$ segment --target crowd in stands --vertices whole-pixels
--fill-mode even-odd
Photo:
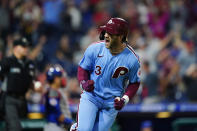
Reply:
[[[78,103],[81,91],[76,76],[78,63],[82,57],[85,49],[92,43],[99,40],[99,34],[97,27],[106,23],[112,17],[119,17],[123,18],[129,22],[129,29],[130,33],[128,38],[129,44],[133,47],[140,58],[141,62],[141,86],[134,101],[137,103],[174,102],[181,102],[185,101],[193,102],[197,101],[197,96],[195,93],[197,90],[197,7],[197,0],[0,0],[0,61],[3,57],[11,55],[12,43],[14,39],[21,36],[25,36],[31,43],[31,50],[28,57],[35,61],[38,69],[36,80],[41,82],[44,86],[46,78],[45,74],[50,64],[58,64],[62,66],[67,73],[67,87],[65,92],[68,94],[70,103]]]

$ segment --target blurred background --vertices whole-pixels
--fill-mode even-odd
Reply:
[[[136,96],[133,101],[126,106],[119,114],[111,130],[114,131],[187,131],[197,131],[197,36],[197,0],[0,0],[0,60],[6,56],[11,55],[13,40],[21,36],[25,36],[31,43],[31,47],[28,57],[36,62],[37,67],[36,76],[36,81],[42,83],[35,86],[36,90],[27,94],[29,114],[27,119],[22,121],[24,130],[41,130],[44,124],[44,109],[42,103],[42,93],[46,86],[46,72],[50,65],[57,64],[61,65],[67,73],[66,87],[63,92],[68,96],[70,109],[75,120],[81,90],[76,77],[78,64],[85,50],[91,43],[99,40],[99,34],[97,27],[104,24],[112,17],[121,17],[128,21],[130,34],[128,39],[129,43],[135,50],[140,57],[141,63],[141,84]],[[4,122],[1,118],[0,125],[1,130],[4,126]],[[0,91],[4,87],[2,81]]]

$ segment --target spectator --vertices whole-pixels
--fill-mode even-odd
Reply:
[[[7,5],[8,1],[4,0],[2,0],[0,3],[0,14],[1,18],[0,23],[0,31],[2,31],[6,34],[8,32],[10,20],[9,15],[8,3]]]
[[[32,90],[28,91],[26,95],[26,99],[28,100],[28,103],[40,105],[39,104],[43,103],[42,102],[42,96],[44,91],[42,83],[38,81],[34,81],[34,90]]]
[[[68,36],[64,34],[65,35],[62,35],[60,39],[59,46],[58,50],[61,50],[64,56],[66,61],[72,62],[73,60],[73,54],[71,49],[70,51],[71,46],[69,37]]]
[[[80,29],[81,23],[81,13],[77,7],[75,5],[74,1],[69,1],[67,4],[68,7],[66,8],[68,8],[67,11],[71,19],[71,24],[73,31],[78,31]]]
[[[148,96],[145,98],[144,103],[152,103],[159,102],[160,98],[159,100],[159,90],[158,92],[159,88],[158,89],[159,85],[159,82],[158,77],[156,72],[152,72],[150,71],[149,62],[145,61],[143,64],[143,69],[145,74],[144,78],[145,78],[142,83],[143,83],[143,88],[147,88],[148,92]]]
[[[189,42],[185,43],[185,45],[184,49],[183,49],[178,57],[178,63],[181,65],[180,70],[180,75],[182,76],[184,75],[186,71],[189,67],[191,64],[195,63],[196,60],[194,44],[192,41],[187,41]]]
[[[63,0],[46,0],[44,1],[43,2],[43,13],[44,11],[43,18],[43,23],[44,21],[42,28],[44,29],[42,29],[44,33],[45,33],[49,36],[55,37],[53,36],[59,34],[61,29],[61,27],[59,26],[61,18],[61,14],[64,8]]]
[[[193,102],[197,102],[197,97],[195,93],[197,91],[196,86],[197,88],[197,66],[196,64],[192,64],[187,70],[183,78],[183,80],[187,90],[187,94],[189,101]]]
[[[78,104],[79,102],[79,100],[81,96],[81,89],[79,88],[79,84],[77,79],[76,78],[72,78],[70,80],[69,78],[68,89],[69,100],[70,104]]]

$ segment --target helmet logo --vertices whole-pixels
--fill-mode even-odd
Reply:
[[[108,24],[113,24],[115,23],[111,20],[109,20]]]

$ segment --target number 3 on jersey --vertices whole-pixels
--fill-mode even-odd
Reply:
[[[95,74],[98,75],[102,74],[101,73],[101,67],[100,66],[96,66]]]

